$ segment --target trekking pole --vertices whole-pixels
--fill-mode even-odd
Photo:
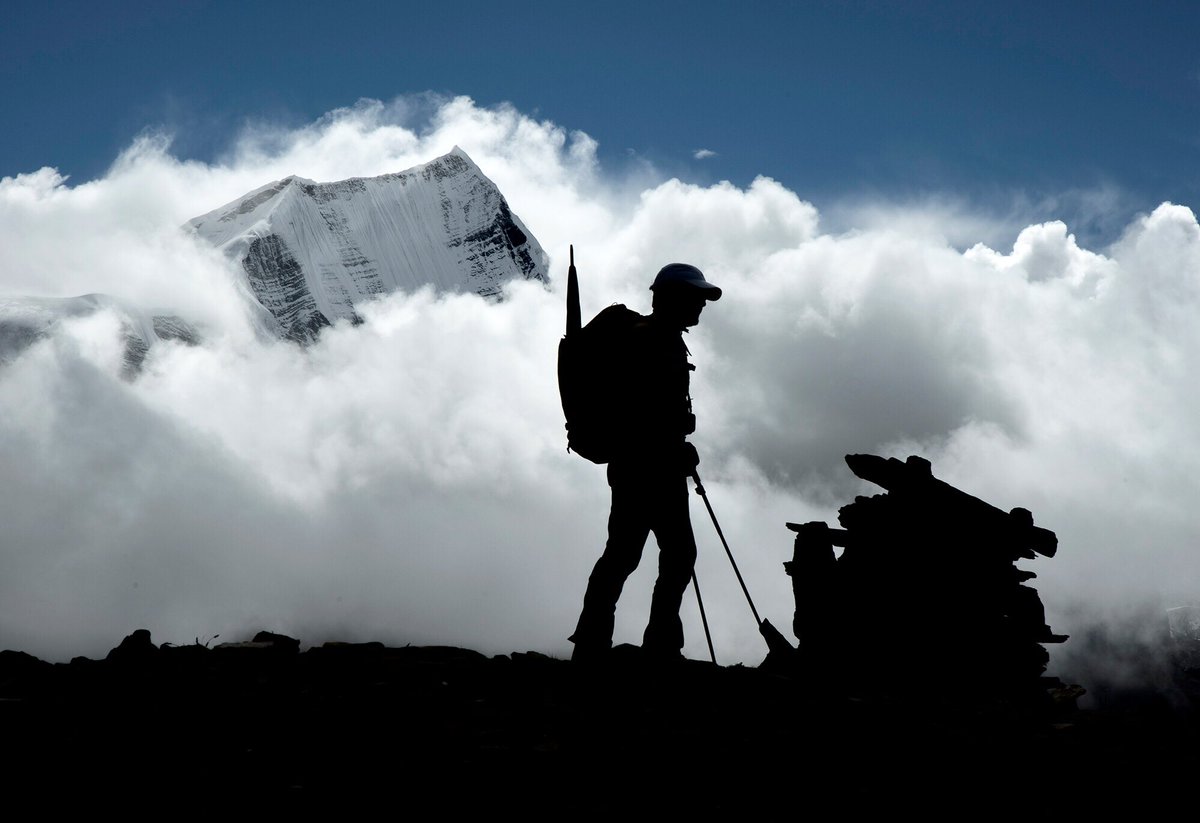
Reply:
[[[770,651],[794,652],[794,648],[769,621],[761,619],[742,576],[726,539],[720,526],[697,471],[693,469],[691,476],[695,483],[696,493],[702,497],[718,536],[721,541],[752,612],[756,623],[767,644]]]
[[[693,568],[692,576],[692,580],[706,637],[708,647],[713,665],[717,664],[710,631],[698,583],[698,579]]]

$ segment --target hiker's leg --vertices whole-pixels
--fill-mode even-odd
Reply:
[[[606,648],[611,647],[616,605],[626,580],[638,565],[650,528],[643,497],[636,486],[620,483],[612,486],[612,506],[609,519],[608,538],[604,552],[597,562],[590,576],[582,610],[576,630],[570,639],[578,646],[583,645]]]
[[[689,504],[686,477],[668,479],[664,484],[662,492],[656,495],[656,504],[652,525],[660,550],[658,576],[654,588],[649,621],[643,637],[643,648],[655,652],[675,654],[682,648],[684,637],[679,613],[683,596],[691,581],[697,553],[695,540],[690,521]]]

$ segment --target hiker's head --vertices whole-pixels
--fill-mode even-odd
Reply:
[[[682,328],[694,327],[698,322],[700,313],[707,301],[719,299],[722,293],[720,288],[708,282],[700,270],[691,264],[671,263],[660,270],[650,288],[654,293],[652,306],[655,314]]]

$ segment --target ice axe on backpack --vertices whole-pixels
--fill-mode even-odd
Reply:
[[[760,618],[753,601],[710,503],[697,470],[693,469],[691,475],[695,484],[696,492],[703,500],[744,594],[751,609],[760,632],[767,644],[769,652],[773,654],[790,655],[795,653],[795,649],[787,639],[767,620]]]
[[[571,335],[581,330],[581,312],[577,271],[574,262],[572,243],[569,247],[570,260],[567,285],[567,309],[566,334]]]

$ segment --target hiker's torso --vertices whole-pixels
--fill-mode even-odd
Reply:
[[[612,461],[646,463],[674,462],[686,437],[695,427],[689,393],[691,367],[681,331],[665,326],[651,316],[644,318],[633,325],[619,354],[627,380],[619,425],[621,441]]]

